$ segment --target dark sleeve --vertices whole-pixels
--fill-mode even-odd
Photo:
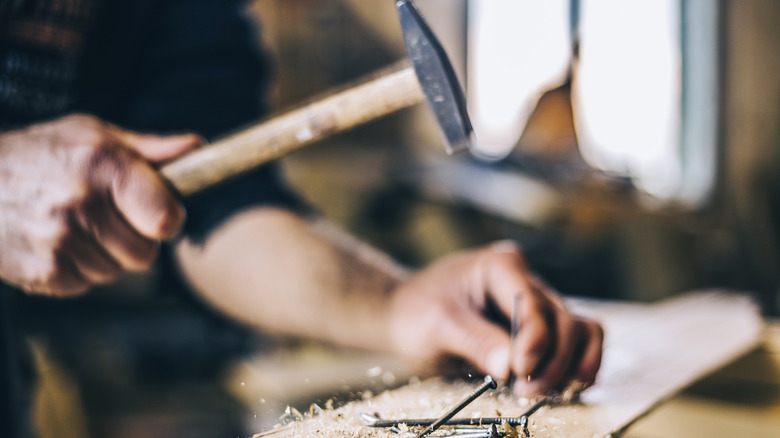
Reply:
[[[101,111],[117,124],[137,131],[162,133],[197,132],[211,141],[261,118],[265,111],[264,99],[271,69],[269,59],[261,49],[256,27],[246,16],[244,2],[232,0],[138,0],[131,2],[117,2],[105,12],[110,16],[103,23],[120,23],[115,27],[99,29],[96,33],[126,40],[110,46],[124,48],[123,56],[108,52],[95,61],[119,67],[112,84],[103,85],[109,97],[104,93],[92,100],[103,106]],[[270,164],[184,200],[188,213],[185,231],[192,238],[203,239],[211,229],[239,210],[258,205],[273,205],[299,210],[304,209],[302,203],[283,183],[276,165]],[[95,77],[95,81],[106,81],[106,77]]]
[[[263,100],[266,94],[270,68],[269,61],[259,46],[255,29],[244,14],[244,2],[225,0],[159,0],[153,19],[155,23],[144,42],[145,48],[136,70],[136,92],[131,98],[126,117],[129,123],[154,132],[170,132],[194,130],[211,139],[255,120],[263,115]]]

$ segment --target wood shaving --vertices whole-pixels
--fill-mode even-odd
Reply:
[[[256,438],[271,437],[277,438],[294,437],[398,438],[399,434],[388,429],[368,427],[358,416],[362,413],[374,413],[384,420],[418,418],[438,418],[475,389],[479,384],[460,381],[446,381],[437,377],[422,381],[416,380],[401,388],[379,394],[370,398],[349,403],[337,409],[327,409],[332,403],[325,402],[326,408],[316,416],[306,415],[305,419],[278,428],[268,433],[255,435]],[[464,409],[454,418],[478,418],[495,413],[502,417],[519,417],[528,409],[528,401],[515,398],[508,389],[498,389],[486,393]],[[570,428],[565,427],[574,406],[562,406],[550,407],[544,406],[532,415],[529,428],[534,438],[570,438]],[[515,427],[504,426],[508,437],[517,438],[521,435]],[[397,427],[403,432],[422,430],[402,424]],[[432,437],[443,435],[445,431],[439,430]]]

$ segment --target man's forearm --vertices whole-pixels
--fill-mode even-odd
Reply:
[[[215,231],[203,246],[185,240],[178,244],[176,252],[183,273],[204,299],[225,313],[254,327],[276,333],[318,339],[358,348],[379,349],[388,342],[387,325],[380,320],[387,317],[386,306],[389,293],[406,275],[406,271],[378,252],[324,222],[311,222],[283,210],[271,208],[258,208],[238,214]]]
[[[519,247],[505,242],[451,254],[410,275],[353,238],[316,223],[311,223],[283,210],[269,208],[251,210],[237,215],[214,232],[202,248],[183,240],[176,250],[184,273],[207,301],[235,318],[266,331],[317,339],[349,346],[396,354],[421,364],[438,365],[452,358],[464,359],[482,371],[503,379],[512,374],[525,377],[515,382],[515,393],[527,397],[561,387],[573,379],[592,384],[600,363],[603,333],[598,323],[569,313],[556,293],[530,274]],[[500,321],[511,317],[518,302],[520,332],[514,340]],[[485,316],[497,309],[504,315],[496,320]]]

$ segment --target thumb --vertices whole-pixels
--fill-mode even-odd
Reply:
[[[108,188],[108,194],[116,210],[139,235],[154,240],[160,240],[172,238],[179,232],[185,219],[185,211],[173,192],[159,174],[143,159],[124,147],[116,147],[114,156],[100,163],[91,173],[97,184]]]
[[[476,313],[467,313],[452,317],[440,332],[445,348],[448,352],[467,360],[483,372],[491,375],[495,378],[503,380],[509,378],[509,345],[510,339],[508,333],[503,329]]]
[[[205,143],[203,138],[195,134],[190,133],[184,134],[164,136],[149,134],[143,134],[124,130],[115,127],[113,134],[127,147],[135,151],[143,158],[153,163],[161,163],[172,159],[192,150]]]

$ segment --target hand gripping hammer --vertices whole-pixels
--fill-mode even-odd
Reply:
[[[185,155],[161,168],[161,173],[183,197],[290,153],[314,142],[402,109],[425,101],[433,112],[445,139],[448,154],[470,146],[472,127],[466,111],[465,99],[456,76],[443,48],[426,23],[411,0],[397,0],[396,4],[409,61],[378,73],[356,85],[330,94],[326,97],[255,125]]]

